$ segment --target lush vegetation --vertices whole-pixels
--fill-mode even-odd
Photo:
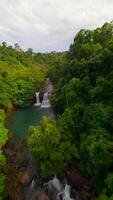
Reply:
[[[52,104],[60,116],[56,125],[52,128],[46,124],[44,130],[42,127],[43,121],[39,128],[31,128],[30,131],[29,145],[31,146],[33,153],[41,156],[41,167],[45,172],[49,174],[59,170],[62,168],[73,159],[73,163],[72,164],[80,170],[88,173],[98,192],[102,194],[98,199],[112,199],[113,191],[113,23],[106,23],[100,28],[93,31],[87,30],[81,30],[75,37],[73,44],[71,44],[69,52],[67,52],[61,56],[59,63],[50,70],[49,74],[55,85],[55,89],[51,99]],[[58,168],[51,169],[52,158],[54,163],[59,162],[59,155],[61,154],[60,164],[59,164]],[[73,146],[70,152],[70,147],[67,149],[60,149],[64,142],[64,141]],[[54,152],[55,148],[52,148],[52,141],[56,143],[57,141],[57,151]],[[69,156],[65,163],[63,160],[65,157],[65,152]],[[48,140],[50,140],[47,149],[46,145]],[[40,141],[41,146],[36,142]],[[54,133],[56,141],[53,139]],[[48,122],[53,126],[53,123]],[[58,157],[56,160],[56,153]],[[62,159],[62,154],[64,155]]]
[[[51,100],[51,101],[59,116],[57,122],[45,117],[42,120],[39,126],[29,128],[28,146],[30,147],[36,159],[38,159],[41,173],[44,176],[50,175],[61,171],[68,163],[72,163],[78,169],[85,172],[89,175],[99,194],[98,200],[108,200],[113,198],[113,114],[113,22],[109,23],[106,23],[100,28],[95,29],[94,31],[86,30],[81,30],[75,37],[73,44],[71,44],[69,52],[44,54],[37,53],[33,53],[31,49],[26,52],[16,50],[11,47],[8,47],[4,42],[0,47],[0,108],[5,109],[9,109],[13,107],[22,107],[27,106],[32,102],[35,91],[40,87],[44,80],[45,76],[50,76],[51,80],[53,80],[55,87]],[[0,193],[3,194],[5,178],[2,173],[2,168],[5,163],[5,159],[2,153],[2,148],[7,140],[7,130],[3,127],[4,115],[2,109],[0,112],[0,127],[1,125],[0,139]]]
[[[87,30],[81,30],[76,36],[64,61],[64,65],[61,67],[60,72],[53,73],[53,77],[56,76],[56,88],[52,97],[52,101],[53,105],[61,115],[59,119],[59,123],[62,128],[62,134],[69,141],[76,146],[77,153],[74,160],[74,165],[79,169],[87,172],[90,176],[98,191],[105,194],[109,196],[113,194],[113,22],[109,23],[105,23],[102,27],[97,29],[93,31]]]
[[[5,190],[5,177],[3,173],[3,169],[6,162],[6,160],[3,154],[3,147],[8,139],[7,129],[4,126],[5,115],[4,112],[9,112],[13,110],[13,108],[20,107],[24,107],[28,106],[33,103],[34,98],[35,96],[35,92],[40,89],[45,81],[45,77],[47,76],[48,72],[52,71],[53,66],[58,64],[56,63],[61,63],[62,57],[62,53],[56,53],[56,52],[40,54],[42,53],[33,53],[32,49],[30,48],[25,52],[21,49],[19,45],[16,43],[14,47],[10,46],[8,46],[4,41],[0,46],[0,200],[4,198]]]
[[[4,198],[5,190],[5,177],[3,173],[3,169],[6,162],[6,160],[3,154],[3,147],[7,140],[8,139],[7,130],[4,126],[5,115],[4,112],[9,111],[16,107],[24,107],[30,105],[33,101],[34,96],[36,91],[40,88],[44,81],[46,75],[49,68],[49,63],[45,61],[43,62],[45,55],[42,56],[42,63],[40,62],[40,58],[39,54],[34,54],[30,48],[26,53],[22,51],[18,44],[15,45],[15,49],[10,46],[6,46],[8,45],[4,42],[0,46],[0,200]]]
[[[6,161],[6,160],[3,154],[2,148],[3,146],[6,142],[8,138],[7,134],[7,130],[4,126],[5,115],[4,114],[3,110],[0,110],[0,200],[2,200],[3,196],[4,198],[5,191],[4,193],[5,189],[5,176],[3,174],[3,166],[5,165]]]
[[[40,58],[38,63],[38,55],[28,51],[26,52],[21,51],[17,51],[11,47],[7,47],[7,45],[3,43],[4,44],[0,46],[0,94],[1,92],[0,99],[0,107],[5,109],[6,108],[10,108],[20,106],[18,107],[23,107],[28,105],[31,103],[36,90],[39,89],[43,81],[47,71],[47,67],[46,62],[44,66],[44,64],[40,64]]]
[[[65,167],[71,159],[73,155],[75,152],[75,148],[69,141],[65,140],[63,140],[61,133],[58,127],[57,126],[56,122],[51,119],[47,118],[49,117],[44,117],[41,122],[40,126],[36,127],[30,127],[29,131],[30,135],[28,139],[28,144],[31,149],[32,149],[33,155],[34,155],[36,159],[38,159],[40,170],[42,176],[46,176],[57,173]]]

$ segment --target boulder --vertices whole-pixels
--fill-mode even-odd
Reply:
[[[72,167],[70,167],[66,169],[65,172],[68,179],[69,183],[77,192],[78,199],[83,200],[89,200],[96,195],[95,189],[94,188],[89,178],[85,173],[81,172],[76,169]]]
[[[50,197],[46,194],[44,190],[40,190],[39,192],[38,190],[38,195],[37,198],[38,196],[37,200],[50,200]]]
[[[18,174],[19,181],[20,181],[23,186],[25,186],[29,184],[31,182],[32,178],[29,172],[27,171],[20,171]]]

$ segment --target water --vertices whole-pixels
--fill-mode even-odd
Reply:
[[[70,197],[71,189],[70,185],[67,185],[66,183],[65,188],[63,192],[63,200],[74,200],[74,199]]]
[[[46,92],[45,94],[44,92],[43,100],[41,106],[41,108],[50,108],[51,106],[48,95],[48,92]]]
[[[14,133],[14,135],[15,139],[19,139],[23,138],[27,135],[29,126],[32,125],[38,125],[40,122],[43,116],[48,116],[55,119],[55,116],[53,111],[52,108],[41,109],[41,108],[36,106],[32,106],[30,107],[21,109],[17,109],[15,112],[11,113],[11,114],[8,119],[8,123],[7,128],[8,128],[10,132]]]
[[[62,191],[62,189],[63,189],[61,184],[58,178],[56,176],[54,177],[53,178],[53,179],[48,181],[48,183],[46,183],[45,182],[44,187],[47,187],[50,193],[51,192],[56,194],[54,195],[56,195]]]
[[[31,183],[31,190],[34,188],[35,184],[35,180],[33,179]]]
[[[40,106],[41,105],[39,97],[39,92],[36,92],[36,103],[33,105],[38,106]]]
[[[56,176],[54,177],[53,178],[53,179],[48,181],[48,183],[46,183],[45,182],[44,187],[47,187],[49,192],[53,194],[53,198],[52,199],[56,200],[60,200],[62,196],[62,200],[75,200],[69,196],[71,196],[71,186],[67,184],[63,185],[63,183],[62,185],[60,181]]]

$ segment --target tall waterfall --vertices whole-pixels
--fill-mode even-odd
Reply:
[[[36,103],[33,105],[38,106],[42,105],[41,104],[39,98],[39,92],[36,92]]]
[[[48,92],[46,92],[45,94],[44,92],[43,100],[41,106],[41,108],[50,108],[51,106],[48,96]]]

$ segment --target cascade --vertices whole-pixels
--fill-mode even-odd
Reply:
[[[31,183],[31,190],[34,188],[35,184],[35,180],[33,179]]]
[[[50,108],[51,106],[48,96],[48,92],[46,92],[45,94],[44,92],[43,100],[41,106],[41,108]]]
[[[61,192],[62,190],[62,186],[58,178],[55,176],[53,179],[48,182],[49,191],[50,190],[52,190],[53,189],[57,191],[57,192]]]
[[[36,92],[36,103],[33,105],[38,106],[42,105],[41,104],[39,98],[39,92]]]
[[[54,195],[54,199],[56,200],[60,200],[61,198],[59,197],[62,197],[62,200],[74,200],[74,199],[70,197],[71,189],[70,185],[66,184],[65,185],[65,186],[62,185],[57,177],[55,176],[54,178],[47,183],[44,184],[44,187],[48,186],[47,187],[49,192],[53,194]]]
[[[69,184],[68,186],[66,183],[65,188],[63,192],[63,200],[75,200],[70,197],[70,192],[71,188]]]

